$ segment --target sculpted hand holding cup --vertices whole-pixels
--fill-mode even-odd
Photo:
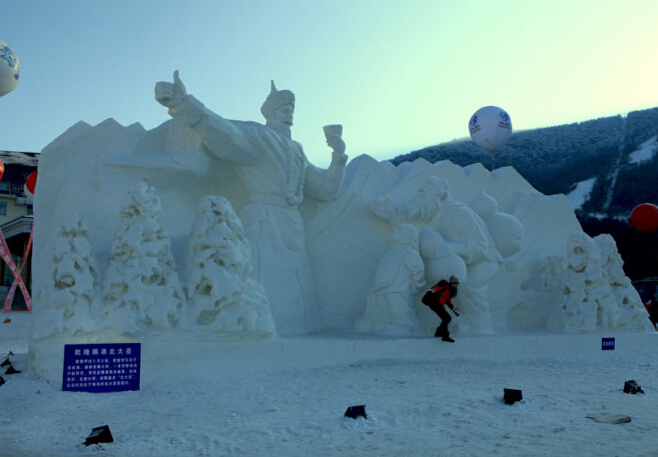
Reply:
[[[342,138],[343,125],[337,124],[333,124],[331,125],[325,125],[323,128],[327,144],[333,151],[332,158],[333,162],[337,160],[344,165],[346,162],[348,157],[345,153],[346,146]]]

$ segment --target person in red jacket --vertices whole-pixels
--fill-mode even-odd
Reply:
[[[459,283],[457,277],[451,276],[447,282],[444,278],[427,291],[423,297],[422,302],[435,312],[441,319],[441,324],[436,330],[434,337],[441,337],[443,341],[450,342],[454,342],[454,339],[450,338],[448,329],[448,325],[452,319],[445,307],[446,303],[451,308],[455,316],[459,316],[459,312],[452,302],[452,298],[456,296]]]

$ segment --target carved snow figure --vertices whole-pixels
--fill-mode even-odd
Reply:
[[[367,298],[367,306],[363,319],[357,322],[357,330],[376,333],[406,335],[419,331],[418,319],[415,314],[414,305],[415,295],[421,290],[425,283],[423,262],[418,251],[418,230],[411,224],[400,224],[392,234],[392,245],[379,262],[375,271],[375,281],[371,288]]]
[[[517,218],[507,213],[499,212],[497,201],[481,188],[478,193],[471,202],[470,206],[482,219],[485,223],[493,239],[496,247],[504,259],[517,253],[520,249],[524,236],[525,231],[523,226]]]
[[[552,330],[557,330],[562,326],[566,333],[575,333],[581,331],[592,331],[596,329],[597,317],[597,296],[591,296],[591,292],[599,295],[593,287],[600,280],[602,272],[600,268],[600,254],[592,239],[583,234],[578,234],[570,237],[567,243],[566,267],[574,273],[565,278],[565,303],[554,311],[549,313],[548,327]]]
[[[189,255],[189,271],[187,284],[191,321],[203,326],[207,326],[222,332],[247,332],[256,334],[271,335],[275,333],[273,320],[269,308],[269,304],[262,288],[251,276],[251,254],[249,245],[243,233],[243,226],[228,201],[224,197],[206,196],[199,203],[197,209],[197,217],[194,224]]]
[[[637,291],[632,284],[631,280],[626,276],[623,270],[623,261],[612,236],[608,234],[600,234],[593,238],[601,253],[601,265],[614,298],[615,310],[610,306],[605,309],[600,309],[598,317],[599,325],[614,328],[644,329],[651,330],[652,326],[647,324],[646,310]]]
[[[129,193],[129,202],[121,211],[122,222],[110,252],[110,264],[105,279],[100,312],[103,324],[110,327],[122,334],[158,332],[175,326],[180,322],[183,306],[183,298],[169,239],[166,229],[161,227],[158,217],[161,207],[154,188],[141,182],[136,191]]]
[[[460,331],[486,333],[491,332],[491,319],[487,295],[488,282],[498,270],[502,258],[496,247],[493,239],[481,217],[471,208],[464,203],[451,200],[445,180],[435,177],[428,177],[410,200],[396,208],[390,200],[375,200],[370,208],[384,220],[411,223],[420,228],[420,254],[427,264],[426,271],[427,282],[432,284],[449,273],[458,278],[462,286],[457,299],[463,317],[459,324]],[[465,273],[456,258],[458,256],[467,268]]]
[[[74,334],[78,331],[91,330],[95,329],[95,324],[90,316],[91,306],[96,297],[95,286],[98,279],[98,271],[92,249],[88,239],[88,230],[84,217],[76,213],[64,213],[53,245],[52,268],[52,276],[47,286],[40,289],[38,299],[43,309],[34,316],[32,333],[34,338],[43,338],[58,333]]]
[[[298,207],[306,196],[328,202],[338,193],[344,176],[346,163],[345,144],[340,136],[327,134],[327,143],[333,150],[331,163],[327,171],[309,164],[300,144],[291,139],[295,99],[293,93],[286,90],[278,91],[272,82],[270,93],[261,108],[267,124],[228,120],[212,112],[191,95],[187,95],[186,90],[176,71],[173,82],[158,82],[155,88],[156,100],[169,109],[169,115],[199,138],[203,149],[219,159],[236,164],[235,171],[246,191],[246,203],[237,210],[252,248],[254,270],[253,277],[264,287],[279,334],[286,335],[303,334],[316,327],[314,288],[310,266],[306,251],[304,226]]]
[[[540,292],[534,306],[535,315],[544,316],[547,328],[552,331],[563,333],[578,333],[606,329],[624,328],[646,331],[651,327],[640,299],[630,284],[620,278],[626,278],[621,271],[622,262],[610,235],[599,236],[593,239],[582,233],[576,233],[571,235],[567,241],[567,256],[553,256],[540,260],[536,269],[531,270],[530,277],[523,285],[524,289],[538,288]],[[518,314],[523,312],[522,307],[516,307],[511,313]]]

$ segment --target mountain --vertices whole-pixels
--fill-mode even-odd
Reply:
[[[642,234],[631,227],[626,219],[636,205],[646,202],[658,203],[658,108],[630,112],[625,116],[604,117],[584,122],[516,132],[507,143],[496,151],[494,157],[469,139],[458,140],[429,147],[396,157],[390,161],[395,165],[420,158],[433,162],[448,160],[461,166],[482,162],[487,168],[512,166],[536,189],[546,195],[562,193],[574,197],[572,203],[583,230],[592,236],[607,232],[614,236],[624,261],[626,274],[633,279],[658,275],[658,233]]]

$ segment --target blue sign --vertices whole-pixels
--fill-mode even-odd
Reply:
[[[614,350],[615,348],[615,338],[613,337],[611,338],[602,338],[602,350]]]
[[[116,344],[67,344],[64,348],[64,360],[62,390],[67,391],[94,392],[115,392],[133,390],[139,390],[140,374],[141,343],[118,343]]]

